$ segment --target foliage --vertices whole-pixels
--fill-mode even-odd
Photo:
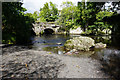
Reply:
[[[72,27],[74,24],[75,15],[77,8],[78,7],[74,6],[72,2],[66,1],[68,2],[63,2],[63,4],[61,5],[63,8],[60,12],[60,16],[58,21],[57,22],[58,24],[63,26],[63,28],[62,29],[68,32],[71,27],[72,29]]]
[[[96,22],[96,17],[95,13],[96,15],[100,10],[101,6],[99,7],[95,7],[98,5],[102,5],[97,3],[93,3],[87,2],[88,3],[82,2],[78,2],[78,6],[74,6],[72,2],[66,1],[68,2],[63,2],[63,4],[61,5],[63,8],[61,11],[58,23],[61,25],[64,25],[65,30],[68,31],[69,31],[70,28],[76,28],[76,26],[81,26],[81,29],[82,27],[85,32],[88,26],[89,25],[94,24],[95,20]]]
[[[66,1],[68,2],[63,2],[63,4],[61,5],[63,8],[60,12],[60,16],[58,22],[58,24],[64,26],[61,29],[66,31],[69,32],[69,29],[72,28],[74,29],[78,27],[81,27],[85,33],[89,34],[93,34],[95,35],[99,33],[103,34],[102,30],[103,31],[105,29],[110,29],[113,27],[111,26],[106,23],[104,23],[102,19],[107,16],[112,16],[113,14],[113,12],[110,12],[107,10],[101,8],[104,8],[104,4],[106,3],[89,2],[78,2],[78,5],[76,6],[74,6],[72,2]]]
[[[120,11],[119,13],[120,9],[120,2],[115,2],[113,1],[111,5],[110,7],[109,5],[109,7],[112,12],[114,12],[112,16],[108,16],[103,19],[105,22],[108,22],[106,23],[112,25],[112,28],[111,28],[113,36],[114,35],[120,35],[120,25],[119,27],[120,23],[120,18],[119,20],[120,16]],[[118,13],[118,14],[117,15],[117,13]]]
[[[89,25],[88,27],[89,28],[87,29],[92,31],[89,33],[93,34],[97,34],[95,35],[100,34],[106,34],[101,32],[104,30],[107,29],[113,29],[111,28],[113,27],[108,24],[103,22],[103,18],[107,16],[112,16],[113,14],[113,12],[103,11],[101,11],[97,13],[96,16],[96,20],[93,25]]]
[[[58,10],[55,3],[54,5],[52,2],[48,3],[46,1],[46,4],[44,4],[44,7],[40,9],[40,15],[39,13],[40,20],[38,21],[43,22],[54,22],[57,18],[58,20]],[[49,4],[50,4],[50,5],[49,6]]]
[[[38,14],[39,16],[39,12],[35,11],[32,15],[33,18],[36,22],[39,17]]]
[[[40,12],[36,11],[32,14],[33,13],[27,13],[23,15],[31,17],[34,21],[37,21],[39,17],[39,15],[38,17],[39,13]]]
[[[117,10],[119,10],[119,7],[115,7],[120,5],[116,2],[112,2],[112,6],[114,7],[109,7],[108,10],[102,9],[103,8],[105,3],[89,2],[78,2],[78,4],[76,7],[72,2],[68,1],[67,2],[63,2],[62,6],[61,4],[62,10],[61,10],[58,11],[57,6],[58,5],[51,3],[53,2],[45,3],[43,8],[40,9],[40,13],[36,11],[32,14],[33,13],[27,13],[25,14],[26,9],[22,7],[22,3],[20,2],[6,2],[2,3],[2,8],[3,6],[2,13],[2,30],[3,36],[2,34],[3,43],[7,43],[12,44],[10,43],[22,44],[30,42],[30,38],[32,29],[32,24],[34,21],[38,21],[38,17],[40,22],[55,22],[57,19],[57,23],[62,26],[64,27],[60,28],[68,33],[69,33],[70,28],[76,29],[74,28],[80,27],[83,29],[84,33],[97,35],[98,34],[103,34],[103,32],[105,29],[109,29],[113,32],[119,33],[120,28],[119,25],[119,19],[120,15],[117,14]],[[104,22],[105,17],[109,17],[107,19],[107,22]],[[112,27],[111,25],[112,23]]]
[[[79,13],[77,21],[76,19],[76,23],[77,23],[81,25],[81,28],[83,28],[83,31],[86,31],[88,27],[88,25],[93,25],[96,20],[96,14],[101,10],[102,4],[105,4],[103,3],[101,4],[96,2],[78,2],[78,9],[79,9],[78,13]],[[98,8],[98,6],[99,6],[99,7]]]
[[[22,7],[21,8],[22,4],[21,2],[11,2],[7,3],[9,2],[5,2],[3,3],[2,4],[2,8],[3,6],[2,13],[2,30],[3,36],[2,34],[3,43],[9,43],[24,44],[30,42],[31,28],[32,27],[31,23],[35,21],[33,19],[31,16],[30,18],[28,14],[24,15],[24,13],[26,10],[26,9]]]

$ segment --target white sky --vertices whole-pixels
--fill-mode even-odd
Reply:
[[[73,2],[73,4],[77,5],[77,2],[82,0],[23,0],[23,4],[24,2],[23,7],[27,9],[27,12],[32,13],[35,11],[39,11],[41,7],[42,9],[43,5],[47,2],[51,2],[50,1],[54,3],[55,4],[57,4],[57,8],[60,10],[61,9],[60,6],[62,3],[62,2],[71,1]]]

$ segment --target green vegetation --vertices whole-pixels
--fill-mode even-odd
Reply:
[[[112,35],[120,35],[120,12],[118,12],[118,15],[117,12],[118,11],[120,11],[120,3],[119,5],[120,2],[112,2],[112,5],[113,7],[109,9],[113,12],[114,12],[112,16],[106,16],[103,20],[106,22],[108,22],[106,23],[112,25],[111,32],[112,30]]]
[[[40,12],[36,11],[32,14],[33,13],[27,13],[23,15],[28,16],[32,18],[33,18],[34,22],[35,20],[36,22],[39,17],[39,15],[38,17],[39,13]]]
[[[2,3],[2,8],[3,6],[2,13],[2,30],[3,36],[2,34],[3,43],[16,44],[20,44],[29,43],[32,29],[32,23],[37,22],[47,22],[56,24],[54,23],[56,23],[63,27],[59,28],[64,32],[69,33],[70,29],[75,29],[79,27],[84,31],[82,34],[89,35],[100,35],[109,33],[110,35],[109,31],[113,31],[111,32],[115,34],[120,34],[119,19],[119,14],[117,14],[117,10],[119,10],[120,9],[116,6],[120,5],[116,2],[117,3],[112,2],[112,7],[109,6],[106,10],[105,7],[105,3],[101,2],[102,3],[92,2],[78,2],[78,4],[76,7],[72,2],[68,1],[67,2],[63,2],[62,6],[61,4],[62,10],[58,10],[57,5],[52,3],[52,2],[47,3],[47,1],[44,5],[43,8],[40,8],[40,12],[35,11],[32,15],[32,13],[25,13],[26,9],[22,7],[22,3],[20,2],[6,2]],[[117,20],[117,21],[115,20],[116,18]],[[118,20],[117,18],[118,16]]]
[[[2,3],[2,8],[3,6],[2,13],[2,40],[3,38],[2,43],[5,43],[14,44],[12,43],[17,44],[22,44],[29,43],[30,41],[31,32],[32,24],[34,21],[35,20],[31,17],[24,14],[24,13],[26,10],[25,8],[21,7],[22,5],[22,3],[18,2],[4,2],[6,3]]]
[[[69,29],[73,27],[74,25],[75,16],[77,8],[78,7],[74,6],[72,2],[63,2],[63,4],[61,5],[63,8],[60,12],[60,16],[58,21],[57,22],[58,24],[64,26],[62,28],[63,30],[68,32],[69,34]]]
[[[103,10],[101,9],[105,3],[88,2],[84,3],[86,2],[78,2],[78,5],[76,6],[74,6],[72,2],[63,2],[62,7],[63,5],[63,9],[61,11],[60,18],[59,16],[58,24],[63,26],[62,29],[63,30],[68,32],[69,34],[69,29],[72,28],[74,29],[80,27],[82,28],[84,32],[83,34],[90,34],[95,35],[102,34],[105,32],[101,32],[105,29],[111,29],[112,26],[108,25],[108,24],[103,22],[102,19],[107,16],[112,16],[113,12],[110,12],[106,10]],[[97,7],[98,6],[100,7]]]
[[[58,20],[58,9],[56,8],[56,4],[51,3],[53,2],[47,3],[46,1],[46,5],[45,3],[43,8],[40,8],[40,12],[39,17],[40,17],[39,21],[42,22],[54,22],[57,18]]]

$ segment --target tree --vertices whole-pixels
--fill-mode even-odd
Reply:
[[[33,17],[36,22],[39,17],[38,14],[39,16],[39,12],[35,11],[32,15],[32,17]]]
[[[75,13],[77,12],[75,12],[77,8],[76,9],[76,5],[75,7],[72,2],[66,1],[68,2],[63,2],[63,4],[61,5],[63,8],[60,12],[60,16],[57,22],[58,24],[63,26],[63,28],[62,26],[63,30],[67,31],[69,34],[69,29],[72,28],[73,24],[74,26]]]
[[[113,0],[111,7],[110,5],[110,9],[113,13],[114,12],[112,16],[108,16],[102,19],[104,20],[104,21],[111,25],[112,25],[112,34],[115,35],[120,35],[120,25],[119,27],[120,23],[120,19],[119,21],[120,15],[120,11],[119,13],[120,9],[120,2],[114,2]]]
[[[56,8],[56,4],[53,4],[51,1],[50,4],[51,14],[51,18],[52,20],[50,21],[56,21],[54,20],[58,19],[58,9]]]
[[[64,27],[66,31],[69,31],[70,28],[75,28],[80,27],[85,31],[87,30],[89,25],[93,25],[96,20],[96,15],[101,9],[104,3],[97,3],[93,2],[95,3],[89,2],[78,2],[78,6],[74,6],[72,2],[66,1],[68,2],[63,2],[63,4],[61,5],[63,8],[61,11],[61,12],[58,23],[61,25],[64,25],[63,29]]]
[[[79,11],[78,14],[79,12],[78,19],[77,17],[76,23],[80,24],[83,29],[83,31],[86,31],[88,27],[88,25],[93,25],[96,20],[96,15],[100,10],[101,12],[101,8],[102,8],[104,3],[90,2],[78,2],[78,7]]]
[[[44,4],[44,7],[40,9],[40,15],[39,13],[40,19],[40,21],[43,22],[48,22],[52,21],[53,23],[57,18],[58,20],[58,10],[55,3],[54,5],[51,1],[48,5],[48,3]],[[49,6],[49,4],[50,4],[50,5]]]
[[[26,44],[30,42],[31,30],[32,26],[32,22],[34,22],[33,18],[29,17],[30,16],[25,16],[24,13],[26,10],[26,9],[22,7],[22,3],[20,2],[5,2],[3,3],[2,4],[2,8],[3,6],[2,13],[2,30],[3,36],[2,34],[3,43],[11,43],[9,44],[14,43],[19,44],[23,44],[27,43]]]

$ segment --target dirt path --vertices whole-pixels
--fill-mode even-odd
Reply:
[[[48,78],[105,78],[108,77],[104,75],[99,69],[100,64],[99,63],[98,61],[90,59],[91,58],[81,58],[73,57],[62,55],[52,54],[48,52],[44,51],[26,50],[27,51],[13,52],[15,53],[6,54],[2,56],[2,64],[1,66],[3,74],[2,78],[3,77],[16,77],[21,78],[25,77]]]

